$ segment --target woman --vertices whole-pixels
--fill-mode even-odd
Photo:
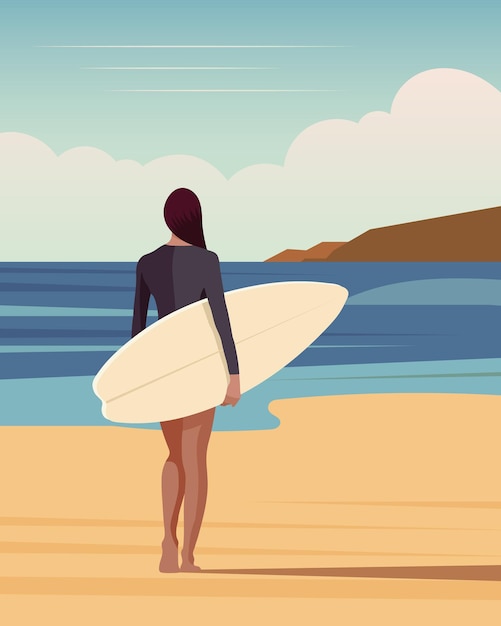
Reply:
[[[156,302],[159,318],[196,301],[207,298],[210,305],[216,327],[220,335],[230,375],[230,379],[223,405],[235,405],[240,397],[240,387],[238,363],[224,296],[218,257],[206,249],[200,203],[196,195],[188,189],[180,188],[171,193],[165,202],[164,217],[172,235],[168,243],[141,258],[137,265],[132,337],[145,328],[149,299],[152,294]],[[207,497],[207,476],[206,455],[215,412],[215,407],[194,415],[160,423],[169,451],[162,473],[162,491],[164,526],[165,531],[159,568],[161,572],[200,571],[194,562],[194,551],[201,525]],[[181,568],[178,563],[177,523],[183,497],[184,501],[184,537]]]

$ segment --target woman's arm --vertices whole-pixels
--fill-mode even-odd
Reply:
[[[143,277],[141,260],[141,258],[136,267],[136,286],[134,303],[134,307],[131,336],[133,337],[143,330],[146,326],[146,322],[148,309],[149,300],[151,294],[148,286]]]
[[[230,381],[226,393],[226,395],[222,403],[223,406],[230,405],[235,406],[239,400],[241,396],[240,385],[240,378],[239,374],[230,374]]]
[[[216,254],[211,253],[210,257],[210,261],[207,265],[207,271],[205,285],[205,292],[207,296],[215,324],[221,339],[230,377],[230,381],[225,398],[222,405],[230,404],[234,406],[238,401],[240,397],[240,387],[239,368],[237,355],[226,304],[222,282],[219,260]]]

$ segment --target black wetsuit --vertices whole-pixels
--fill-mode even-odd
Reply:
[[[164,245],[154,251],[141,257],[137,264],[136,275],[136,287],[132,328],[133,337],[145,328],[149,301],[151,294],[155,299],[159,319],[178,309],[205,298],[208,299],[216,327],[220,335],[230,375],[238,373],[238,361],[224,297],[219,260],[216,254],[203,248],[192,246],[174,246]]]

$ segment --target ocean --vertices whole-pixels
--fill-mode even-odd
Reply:
[[[340,316],[309,348],[269,380],[243,396],[237,407],[221,407],[216,411],[215,430],[246,430],[275,428],[279,421],[266,409],[272,399],[322,395],[419,392],[444,393],[501,394],[501,263],[221,263],[225,291],[262,283],[295,280],[307,280],[337,283],[346,287],[351,294]],[[5,263],[0,263],[0,392],[2,400],[0,418],[1,425],[110,425],[101,415],[100,404],[91,389],[92,378],[105,361],[129,339],[135,283],[135,263]],[[157,319],[153,301],[148,318],[149,323]]]

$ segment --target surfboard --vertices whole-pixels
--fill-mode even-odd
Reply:
[[[149,423],[178,419],[217,406],[224,400],[229,380],[229,375],[220,338],[215,325],[208,300],[203,299],[178,310],[152,324],[121,347],[103,366],[93,380],[93,390],[102,402],[102,414],[107,420],[124,423]],[[308,281],[289,281],[248,287],[224,292],[239,362],[241,393],[246,392],[276,373],[301,353],[331,324],[341,311],[348,297],[347,289],[337,284]]]

